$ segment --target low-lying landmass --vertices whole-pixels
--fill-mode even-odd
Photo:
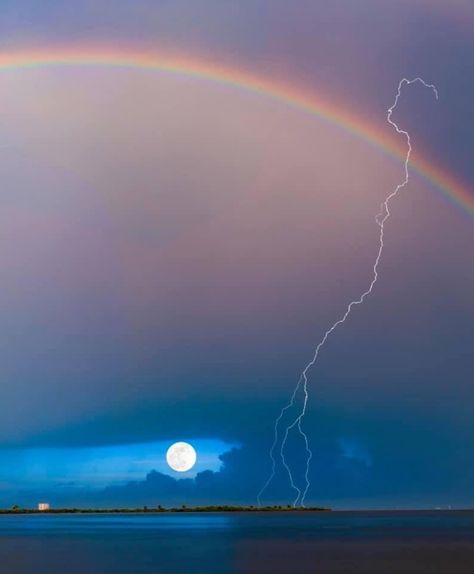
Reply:
[[[159,505],[157,506],[146,506],[134,508],[51,508],[47,510],[42,510],[26,508],[15,506],[9,509],[0,509],[0,514],[118,514],[146,514],[187,512],[188,513],[223,512],[327,512],[331,510],[330,508],[318,507],[294,507],[290,505],[283,506],[279,505],[269,506],[220,505],[198,506],[188,506],[184,505],[177,507],[164,507]]]

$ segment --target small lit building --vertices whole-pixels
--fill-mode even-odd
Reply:
[[[50,505],[49,503],[41,502],[38,505],[38,511],[44,512],[45,511],[49,511],[50,509]]]

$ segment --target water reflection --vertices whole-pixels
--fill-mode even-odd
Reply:
[[[318,514],[270,513],[189,514],[181,513],[150,515],[62,515],[0,516],[0,572],[10,574],[82,574],[89,572],[100,574],[188,574],[192,572],[207,574],[270,574],[343,572],[353,574],[393,572],[467,574],[474,572],[474,512],[450,512],[410,513],[322,513]]]

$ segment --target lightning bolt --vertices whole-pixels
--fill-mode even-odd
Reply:
[[[309,473],[310,464],[313,454],[309,446],[308,438],[302,427],[309,397],[308,384],[308,372],[317,362],[320,352],[333,332],[348,319],[354,307],[361,305],[365,299],[372,291],[378,279],[379,274],[378,269],[384,247],[384,230],[385,224],[391,214],[389,207],[390,203],[409,182],[409,165],[412,149],[410,134],[405,130],[401,129],[392,118],[393,113],[397,106],[404,86],[419,83],[424,87],[430,89],[438,101],[438,92],[436,86],[426,83],[420,76],[410,80],[405,78],[400,81],[393,104],[388,108],[386,119],[388,123],[397,133],[405,138],[407,146],[407,151],[404,162],[404,180],[400,183],[389,193],[381,204],[380,211],[375,217],[375,221],[379,228],[379,246],[372,270],[372,278],[367,288],[358,298],[351,301],[340,318],[331,325],[315,348],[312,358],[305,366],[288,402],[281,410],[275,421],[274,430],[274,438],[270,451],[270,457],[272,466],[270,475],[258,494],[257,498],[259,506],[263,494],[275,477],[277,466],[275,454],[280,438],[280,426],[287,412],[294,408],[298,395],[302,394],[301,406],[295,418],[285,427],[279,450],[280,459],[288,475],[290,484],[296,495],[292,506],[300,505],[304,507],[305,499],[310,486]],[[305,460],[304,489],[299,488],[295,483],[291,469],[285,457],[285,449],[289,434],[295,428],[304,441],[306,456]]]

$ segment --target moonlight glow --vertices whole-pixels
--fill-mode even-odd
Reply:
[[[166,454],[166,459],[169,466],[174,470],[178,472],[185,472],[191,469],[195,465],[197,457],[195,449],[189,444],[185,442],[177,442],[170,446]]]

